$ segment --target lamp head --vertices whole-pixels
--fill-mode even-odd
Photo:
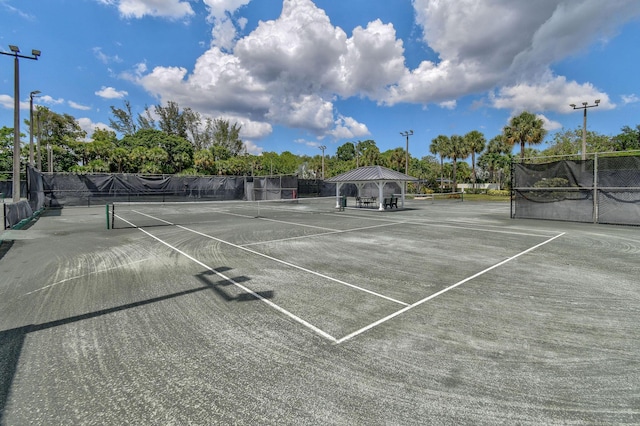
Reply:
[[[570,104],[571,107],[575,109],[576,108],[576,104]]]
[[[583,102],[582,104],[583,106],[587,106],[588,104],[588,102]]]
[[[595,102],[596,106],[597,105],[600,103],[600,99],[596,99]]]
[[[14,45],[9,45],[10,50],[15,53],[19,53],[20,51],[19,47]]]
[[[41,51],[40,50],[32,49],[32,55],[37,58],[38,57],[41,55]]]
[[[32,97],[41,93],[41,91],[37,90],[36,91],[32,91],[30,94],[31,97],[32,95]]]

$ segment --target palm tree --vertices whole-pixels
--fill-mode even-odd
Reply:
[[[450,145],[450,138],[444,135],[440,135],[431,140],[430,151],[432,154],[440,156],[440,161],[441,165],[440,170],[440,189],[442,192],[443,184],[444,162],[445,153],[448,152],[448,145]]]
[[[464,137],[457,135],[452,135],[450,138],[450,142],[445,149],[444,155],[447,157],[452,159],[453,165],[452,163],[453,168],[452,173],[453,174],[452,181],[452,188],[453,192],[456,192],[457,186],[457,163],[458,159],[466,158],[469,154],[469,150],[465,143]]]
[[[466,144],[470,151],[472,158],[472,173],[473,185],[475,189],[476,177],[476,166],[475,155],[480,153],[485,149],[486,140],[483,134],[477,130],[473,130],[465,135],[464,137]]]
[[[546,135],[546,131],[543,127],[544,122],[533,114],[525,111],[519,115],[512,118],[507,126],[504,127],[503,132],[507,142],[512,145],[516,143],[520,143],[521,153],[521,158],[525,159],[525,144],[533,145],[541,143]]]

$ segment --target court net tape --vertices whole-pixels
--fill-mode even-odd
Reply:
[[[120,202],[107,205],[107,226],[114,229],[123,228],[160,226],[181,225],[203,223],[212,223],[224,220],[235,220],[265,218],[286,220],[297,219],[302,219],[311,214],[326,214],[338,211],[336,197],[320,197],[318,198],[304,198],[273,200],[243,201],[160,202]]]

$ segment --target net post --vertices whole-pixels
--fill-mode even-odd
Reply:
[[[106,218],[107,230],[111,229],[110,226],[110,219],[109,210],[109,206],[108,202],[105,206],[106,210]]]
[[[593,224],[597,224],[599,220],[598,201],[598,155],[599,154],[595,153],[593,163]]]

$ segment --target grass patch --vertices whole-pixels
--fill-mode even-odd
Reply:
[[[470,194],[464,193],[464,201],[487,201],[506,202],[510,202],[510,195],[499,195],[477,194]]]

